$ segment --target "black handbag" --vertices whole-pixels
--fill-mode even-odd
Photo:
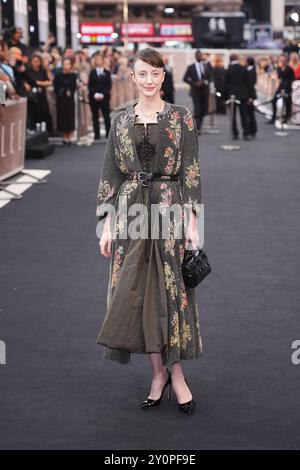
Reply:
[[[185,250],[182,265],[182,271],[184,282],[186,287],[193,288],[197,286],[211,271],[211,267],[209,263],[207,255],[203,249],[199,249],[197,250]]]

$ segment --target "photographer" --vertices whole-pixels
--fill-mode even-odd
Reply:
[[[69,58],[64,58],[62,64],[62,70],[55,75],[54,83],[54,87],[56,95],[57,121],[57,130],[63,133],[63,145],[71,145],[71,140],[75,126],[75,104],[74,95],[76,90],[77,76],[76,74],[72,72],[72,60]]]
[[[14,26],[13,27],[9,29],[6,33],[8,38],[8,44],[10,48],[15,47],[20,49],[24,58],[24,62],[27,63],[30,56],[30,48],[25,44],[20,41],[23,37],[23,32],[22,28]]]
[[[279,80],[279,86],[276,91],[272,101],[273,113],[272,117],[268,124],[275,124],[276,120],[277,110],[277,102],[281,97],[282,93],[285,106],[285,114],[283,117],[284,123],[288,123],[291,116],[292,108],[292,100],[291,96],[292,90],[292,84],[294,80],[294,72],[292,68],[288,64],[288,58],[284,56],[279,57],[277,73]]]
[[[10,63],[12,66],[14,74],[14,82],[17,94],[21,97],[26,97],[33,87],[36,87],[36,81],[32,78],[30,76],[27,72],[23,59],[22,53],[20,49],[16,48],[11,48],[9,52],[10,54]]]

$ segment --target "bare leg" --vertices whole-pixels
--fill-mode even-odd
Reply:
[[[163,387],[167,379],[168,375],[167,368],[163,366],[161,354],[159,353],[150,353],[149,356],[152,369],[153,376],[152,381],[150,394],[148,396],[149,399],[154,399],[154,400],[158,399],[161,395]]]
[[[172,365],[172,386],[177,398],[178,403],[185,403],[191,400],[192,398],[192,394],[190,390],[185,381],[185,380],[182,368],[180,361],[176,362]]]
[[[66,142],[70,142],[72,137],[73,132],[63,132],[63,140]]]

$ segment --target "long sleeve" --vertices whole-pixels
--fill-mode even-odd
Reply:
[[[36,87],[36,80],[31,77],[28,73],[26,69],[22,74],[24,81],[30,85],[32,87]]]
[[[95,71],[93,70],[91,70],[89,75],[88,82],[89,95],[93,97],[95,92],[96,92],[95,87],[95,79],[94,74],[95,76]]]
[[[74,94],[76,92],[77,84],[77,75],[74,73],[72,73],[71,78],[71,82],[70,86],[72,94]]]
[[[101,172],[98,188],[96,214],[100,221],[105,217],[110,209],[109,208],[103,212],[102,204],[110,204],[115,207],[115,204],[118,191],[121,185],[125,180],[125,175],[121,171],[116,163],[115,138],[116,121],[114,118],[109,133],[104,155],[104,159]]]
[[[205,72],[204,74],[205,80],[207,80],[209,82],[213,82],[214,80],[214,70],[210,63],[208,62],[203,65],[204,67]]]
[[[196,85],[191,75],[191,69],[192,68],[188,67],[185,72],[184,76],[183,77],[183,81],[188,84],[192,87],[196,87]]]
[[[104,83],[103,90],[104,95],[109,95],[111,91],[112,84],[111,75],[110,73],[107,73],[105,77],[106,77],[106,79]]]
[[[198,219],[200,215],[201,193],[201,184],[199,158],[199,142],[194,119],[190,111],[186,107],[183,117],[183,134],[184,138],[183,149],[183,158],[180,173],[180,180],[182,188],[182,203],[188,205],[187,210],[190,206]]]
[[[226,101],[228,99],[230,94],[231,80],[231,71],[230,66],[225,72],[225,95],[224,97]]]
[[[61,88],[60,77],[60,73],[59,73],[55,76],[53,86],[54,84],[54,90],[57,95],[59,92],[60,86]]]

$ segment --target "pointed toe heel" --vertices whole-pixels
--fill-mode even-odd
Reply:
[[[190,415],[193,413],[196,406],[196,402],[194,398],[192,397],[193,398],[189,401],[181,404],[178,402],[179,409],[183,412],[189,415]],[[188,381],[185,378],[185,381],[188,387],[189,387]]]
[[[165,389],[169,386],[168,391],[167,397],[169,401],[171,397],[171,383],[172,381],[170,372],[168,370],[168,378],[162,390],[161,396],[157,399],[151,399],[147,398],[138,406],[143,409],[155,407],[160,405]]]
[[[193,412],[195,408],[196,404],[195,400],[192,398],[191,400],[185,403],[181,403],[183,404],[178,403],[180,410],[187,414],[191,415]]]

